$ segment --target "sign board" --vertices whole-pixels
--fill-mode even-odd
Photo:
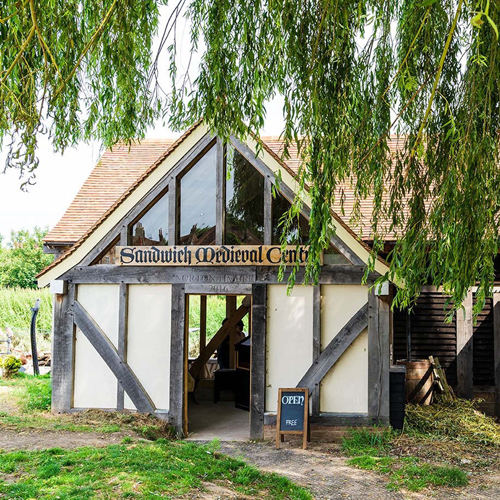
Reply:
[[[276,446],[278,450],[280,446],[280,441],[283,442],[285,434],[303,434],[303,448],[306,449],[309,438],[309,428],[308,417],[309,413],[308,388],[280,388],[278,392],[278,412],[276,426],[277,433],[276,438]]]
[[[116,246],[116,260],[118,265],[129,266],[279,266],[282,262],[292,265],[298,263],[305,266],[308,258],[309,246],[287,246],[283,248],[278,245],[271,246],[267,245],[232,245],[210,246]]]

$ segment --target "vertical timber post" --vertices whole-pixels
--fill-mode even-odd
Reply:
[[[457,311],[456,325],[457,331],[457,374],[458,384],[457,388],[458,396],[463,398],[472,399],[473,395],[473,325],[472,316],[473,298],[472,291],[469,290],[463,303],[464,310]]]
[[[252,324],[251,330],[252,334],[251,351],[251,384],[250,407],[250,439],[255,440],[261,440],[264,436],[265,387],[266,371],[266,343],[267,321],[267,285],[259,284],[252,285],[252,310],[251,314]]]
[[[497,417],[500,417],[500,291],[494,291],[493,296],[493,310],[494,332],[494,368],[495,390],[494,412]]]
[[[119,313],[118,336],[118,354],[122,362],[125,363],[127,354],[126,349],[128,323],[128,285],[123,282],[121,282],[119,286]],[[124,410],[124,390],[122,384],[118,380],[117,395],[117,410]]]
[[[317,359],[321,353],[321,285],[314,285],[313,294],[313,362],[316,363]],[[321,383],[318,383],[311,397],[312,416],[318,416],[320,412],[320,389]]]
[[[272,183],[268,175],[264,180],[264,245],[272,245],[272,222],[273,224],[272,215]]]
[[[389,339],[390,335],[390,307],[388,302],[375,294],[375,290],[370,290],[368,298],[368,415],[373,423],[389,424],[389,373],[390,351]]]
[[[216,221],[215,244],[220,245],[224,244],[223,239],[225,221],[225,192],[226,182],[224,159],[224,146],[221,140],[217,138],[216,147],[216,183],[217,187],[216,194]]]
[[[170,423],[175,429],[178,435],[181,436],[183,432],[184,389],[184,379],[185,375],[184,371],[185,341],[185,286],[182,284],[172,284],[172,291],[171,336],[170,384],[170,398],[169,419]]]
[[[65,294],[54,294],[54,301],[52,363],[52,413],[68,412],[72,406],[73,389],[74,381],[74,358],[75,336],[75,328],[73,318],[73,308],[75,297],[75,285],[70,283]]]

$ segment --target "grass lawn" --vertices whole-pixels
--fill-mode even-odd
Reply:
[[[215,488],[219,495],[228,490],[256,498],[291,499],[310,499],[312,495],[285,478],[274,474],[263,473],[241,461],[218,454],[216,444],[202,446],[191,443],[161,439],[153,443],[143,443],[114,445],[103,448],[81,448],[69,451],[55,448],[39,452],[28,452],[20,451],[0,454],[0,494],[8,498],[30,499],[109,498],[175,498],[189,493],[209,491]]]
[[[450,402],[437,402],[430,406],[407,405],[404,431],[377,430],[373,432],[366,430],[352,430],[342,443],[342,451],[349,457],[348,464],[361,469],[375,471],[388,477],[388,488],[394,490],[404,489],[412,491],[445,486],[455,488],[467,485],[472,477],[481,477],[487,482],[486,472],[498,472],[500,465],[500,425],[492,418],[477,410],[477,403],[464,400],[457,400]]]
[[[0,413],[0,430],[23,432],[33,430],[37,432],[58,431],[105,433],[128,433],[123,439],[118,434],[118,443],[98,448],[84,447],[73,449],[52,448],[42,451],[0,451],[0,497],[14,499],[153,498],[175,498],[188,494],[218,497],[232,493],[244,495],[249,498],[304,499],[313,498],[306,490],[277,474],[265,473],[238,460],[224,456],[217,451],[218,443],[212,443],[204,446],[172,439],[172,430],[167,424],[153,417],[142,415],[96,411],[89,411],[71,415],[51,415],[48,411],[50,407],[51,381],[49,376],[35,377],[22,375],[11,379],[0,379],[0,407],[9,410]]]

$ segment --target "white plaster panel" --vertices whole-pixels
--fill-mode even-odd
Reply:
[[[277,404],[278,388],[294,388],[312,364],[313,300],[313,287],[297,285],[293,288],[292,294],[287,296],[287,285],[268,285],[266,356],[266,411],[277,412]]]
[[[162,410],[169,409],[171,321],[171,285],[167,284],[159,285],[129,285],[127,352],[127,362],[152,400],[157,409]],[[125,392],[125,408],[134,409],[135,407]]]
[[[366,413],[368,409],[368,337],[366,329],[360,335],[346,351],[324,378],[320,387],[320,411],[336,413]],[[321,349],[323,350],[357,311],[368,301],[368,290],[366,286],[349,285],[321,285]]]
[[[117,398],[117,379],[100,356],[81,331],[77,329],[76,333],[75,354],[75,374],[73,404],[74,408],[116,408]],[[77,299],[99,326],[116,348],[118,340],[119,285],[105,285],[86,284],[78,286]]]

